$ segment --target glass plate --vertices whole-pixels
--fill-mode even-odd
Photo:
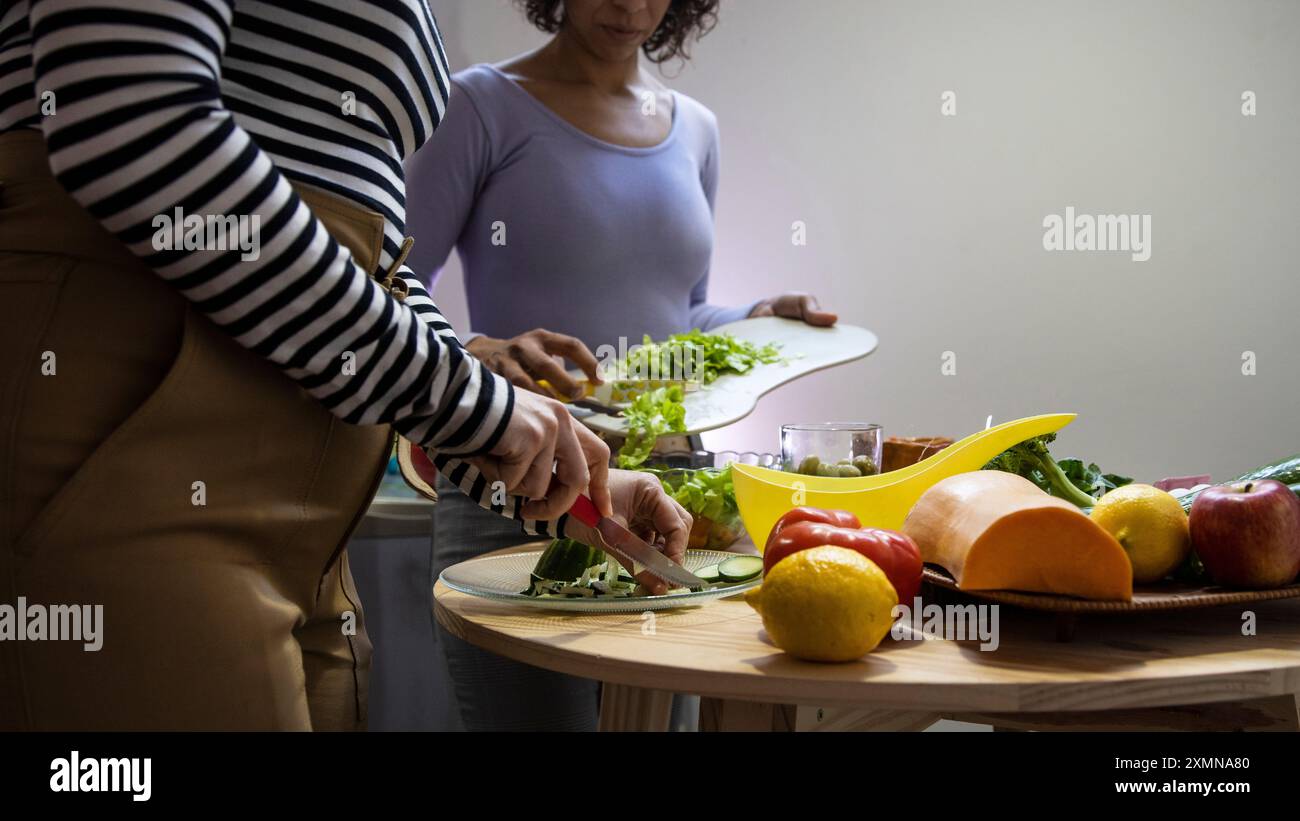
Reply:
[[[708,590],[663,595],[622,598],[562,598],[544,599],[521,594],[529,586],[530,574],[543,551],[536,551],[471,559],[449,567],[440,574],[441,581],[450,588],[462,593],[498,601],[522,604],[544,609],[591,612],[640,612],[698,605],[720,598],[735,595],[761,583],[761,576],[749,581]],[[741,554],[707,550],[688,550],[682,565],[693,572]]]

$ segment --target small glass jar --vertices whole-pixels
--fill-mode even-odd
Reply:
[[[781,447],[782,469],[789,472],[838,478],[847,478],[880,473],[884,432],[879,424],[852,422],[822,422],[781,425]]]

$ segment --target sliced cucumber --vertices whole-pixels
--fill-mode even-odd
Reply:
[[[733,582],[743,582],[759,576],[763,570],[763,558],[756,556],[736,556],[721,562],[718,566],[719,574],[724,581]]]
[[[708,583],[713,583],[719,581],[720,577],[719,564],[712,564],[694,572],[697,577]]]

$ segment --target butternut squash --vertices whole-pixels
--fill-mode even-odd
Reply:
[[[961,588],[971,590],[1002,589],[1049,593],[1104,600],[1130,600],[1132,596],[1132,571],[1130,562],[1120,543],[1072,504],[1049,495],[1022,477],[992,469],[954,475],[935,484],[918,499],[901,529],[917,543],[924,561],[945,568]]]

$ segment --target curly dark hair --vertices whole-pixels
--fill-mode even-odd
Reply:
[[[719,0],[673,0],[659,26],[643,45],[642,50],[651,61],[660,64],[679,56],[684,59],[689,58],[688,41],[692,39],[697,40],[707,34],[716,24]],[[563,0],[515,0],[523,10],[529,22],[544,32],[556,33],[563,24]]]

